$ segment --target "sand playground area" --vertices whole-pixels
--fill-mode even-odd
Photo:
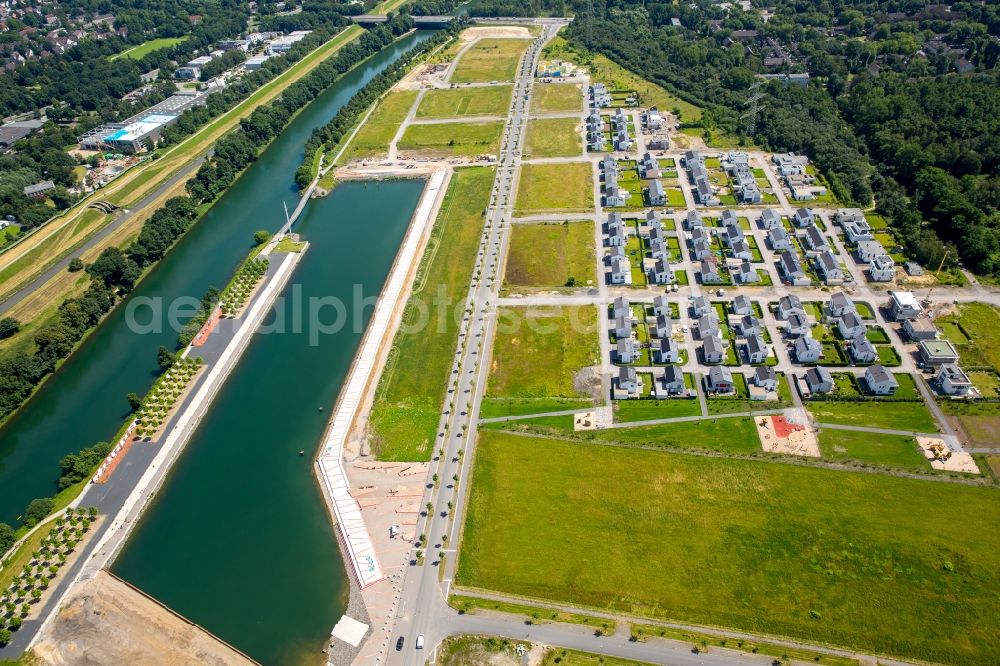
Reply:
[[[936,470],[966,473],[977,474],[982,474],[970,453],[952,451],[943,439],[934,437],[918,436],[917,441],[918,445],[932,467]]]
[[[784,414],[756,417],[755,423],[762,448],[765,452],[814,457],[821,457],[815,430],[809,423],[805,413],[800,410],[787,410]]]

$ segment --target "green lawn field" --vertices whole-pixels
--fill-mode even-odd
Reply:
[[[356,134],[352,142],[344,154],[343,161],[387,154],[389,145],[416,99],[417,91],[392,91],[386,95]]]
[[[561,164],[524,164],[521,169],[515,204],[515,213],[519,215],[550,213],[568,211],[593,211],[593,180],[592,165],[588,162]]]
[[[922,402],[898,402],[876,401],[853,402],[809,401],[807,407],[817,421],[845,425],[867,426],[892,430],[933,433],[938,431],[934,418]]]
[[[180,37],[166,38],[158,38],[150,40],[121,52],[108,57],[108,60],[115,60],[121,58],[126,58],[138,60],[152,52],[163,48],[175,46],[187,40],[189,36],[184,36]]]
[[[575,286],[585,286],[595,283],[594,223],[588,220],[559,223],[518,224],[512,226],[512,232],[504,279],[506,285],[513,287],[553,288],[567,286],[572,277]]]
[[[427,156],[475,156],[481,154],[497,154],[503,123],[498,121],[493,122],[428,124],[423,125],[413,124],[408,126],[398,144],[398,149]]]
[[[481,116],[506,116],[512,96],[512,85],[482,87],[427,90],[417,110],[416,115],[419,118],[443,118]]]
[[[879,435],[868,433],[828,429],[823,429],[819,436],[819,445],[824,458],[841,462],[857,462],[902,468],[912,471],[928,471],[932,468],[919,449],[913,437],[897,435]]]
[[[487,203],[494,176],[492,168],[466,168],[455,170],[418,271],[414,286],[403,317],[403,325],[395,337],[390,355],[377,390],[370,420],[370,430],[375,451],[382,460],[428,460],[447,386],[448,375],[457,342],[458,327],[454,312],[462,307],[471,274],[483,222],[482,211]],[[440,290],[448,307],[443,310],[433,306]],[[415,327],[425,312],[427,317],[426,327]]]
[[[615,422],[643,421],[647,420],[693,416],[701,415],[698,399],[676,399],[664,400],[620,400],[614,402]]]
[[[515,76],[519,59],[530,43],[529,39],[506,38],[485,38],[479,40],[461,55],[450,81],[452,83],[467,83],[501,81],[513,81]]]
[[[528,120],[524,158],[569,157],[581,155],[583,147],[582,138],[577,129],[580,124],[579,118],[544,118]]]
[[[1000,663],[1000,615],[996,611],[996,590],[1000,588],[1000,489],[764,462],[591,445],[491,431],[480,434],[456,584],[634,614],[801,638],[875,652],[941,663],[982,665]]]
[[[581,307],[503,308],[498,314],[498,322],[486,395],[492,398],[579,398],[588,396],[574,387],[574,375],[583,368],[599,363],[597,308],[588,306]]]
[[[580,84],[558,83],[552,83],[548,84],[536,83],[532,91],[531,114],[548,113],[579,112],[583,111],[583,98]]]

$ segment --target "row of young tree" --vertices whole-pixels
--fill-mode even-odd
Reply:
[[[450,39],[459,28],[457,22],[453,22],[449,29],[439,31],[431,38],[414,47],[373,78],[350,99],[327,124],[314,129],[305,146],[303,162],[297,170],[295,176],[296,183],[301,190],[307,187],[315,175],[312,169],[314,154],[324,146],[336,146],[356,123],[365,110],[404,76],[413,59]]]

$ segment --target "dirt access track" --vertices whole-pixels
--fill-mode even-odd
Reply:
[[[75,585],[56,616],[43,632],[34,648],[39,664],[52,665],[94,665],[109,666],[122,664],[203,665],[247,665],[255,663],[202,629],[170,611],[105,571],[101,571],[94,579]]]

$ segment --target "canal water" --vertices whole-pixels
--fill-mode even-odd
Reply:
[[[257,334],[113,568],[117,574],[265,664],[296,664],[318,659],[323,642],[345,608],[347,588],[343,566],[312,470],[313,457],[336,397],[421,192],[423,180],[376,183],[348,182],[337,187],[329,197],[309,202],[298,230],[311,245],[282,296],[283,304]],[[306,320],[299,329],[293,323],[296,299],[307,321],[310,304],[331,296],[346,305],[343,330],[318,336]],[[355,284],[371,302],[356,312]],[[329,327],[336,318],[333,306],[323,308],[320,318]],[[272,327],[286,332],[266,333]]]
[[[15,417],[0,432],[0,522],[14,522],[32,498],[52,495],[59,472],[58,461],[65,455],[113,436],[129,412],[125,396],[130,392],[144,394],[157,376],[156,351],[161,344],[173,349],[178,333],[166,327],[157,333],[136,334],[127,325],[126,308],[119,306]],[[346,75],[301,112],[259,158],[139,286],[129,299],[158,299],[165,308],[181,296],[200,298],[209,286],[222,287],[250,248],[255,229],[277,230],[284,221],[283,203],[292,211],[297,200],[294,174],[303,157],[303,146],[313,129],[328,122],[358,89],[414,45],[429,37],[433,31],[419,31],[393,44]],[[370,235],[337,249],[327,260],[337,263],[355,254],[359,243],[370,244],[376,228],[371,220],[361,220],[342,209],[350,227],[362,224]]]

